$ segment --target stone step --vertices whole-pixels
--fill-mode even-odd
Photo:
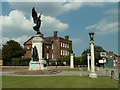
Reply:
[[[48,70],[50,74],[56,74],[62,72],[61,70],[55,69],[50,69]]]

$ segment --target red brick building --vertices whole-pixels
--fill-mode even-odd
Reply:
[[[44,37],[43,40],[44,40],[43,47],[43,58],[44,58],[49,61],[50,60],[54,60],[52,59],[57,60],[58,60],[62,57],[65,56],[69,56],[72,51],[72,42],[73,41],[69,40],[69,36],[65,36],[65,38],[59,37],[58,37],[57,33],[59,32],[55,31],[54,30],[54,35],[50,37]],[[32,56],[31,52],[32,42],[32,38],[33,38],[32,36],[29,40],[24,43],[24,48],[26,49],[26,53],[24,54],[24,58],[31,58]]]

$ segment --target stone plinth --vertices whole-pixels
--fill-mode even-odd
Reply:
[[[43,70],[47,69],[47,62],[45,60],[33,61],[31,60],[29,64],[29,70]]]
[[[43,70],[47,69],[47,64],[46,60],[43,59],[43,35],[42,34],[38,34],[34,36],[32,40],[32,48],[34,48],[36,46],[38,54],[38,56],[39,60],[37,61],[33,61],[33,60],[32,58],[29,64],[29,70]]]
[[[33,61],[31,60],[29,64],[29,70],[40,70],[40,65],[39,61]]]
[[[91,72],[89,75],[89,77],[93,78],[97,78],[97,74],[95,72]]]

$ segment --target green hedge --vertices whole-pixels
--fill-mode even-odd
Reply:
[[[12,66],[28,66],[31,59],[18,58],[12,58],[11,65]]]

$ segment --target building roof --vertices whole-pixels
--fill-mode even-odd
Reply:
[[[23,46],[24,45],[28,42],[32,40],[33,36],[25,42],[24,42]]]
[[[60,37],[56,37],[52,36],[50,37],[44,37],[44,39],[43,37],[44,43],[48,44],[52,44],[54,39],[60,39],[70,41],[72,40],[67,40],[67,39]],[[23,45],[27,44],[27,43],[30,44],[33,42],[31,41],[33,37],[33,35],[31,38],[26,41]],[[28,43],[28,42],[29,42],[30,43]]]

